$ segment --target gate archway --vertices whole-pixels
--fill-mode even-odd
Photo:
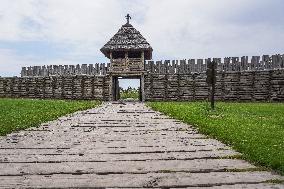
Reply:
[[[138,100],[142,102],[143,101],[145,100],[144,83],[144,75],[115,75],[117,76],[112,76],[110,88],[110,100],[112,101],[116,101],[121,100],[120,92],[120,88],[119,81],[121,79],[138,79],[139,81],[139,88],[138,94],[139,92],[139,96]]]

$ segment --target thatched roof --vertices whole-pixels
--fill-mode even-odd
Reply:
[[[152,58],[152,52],[153,50],[149,43],[146,40],[140,33],[140,32],[135,29],[131,24],[127,23],[128,24],[123,25],[115,35],[111,38],[109,42],[108,42],[100,49],[103,54],[107,57],[110,58],[110,52],[115,51],[142,51],[142,49],[145,53],[145,59],[148,60]]]

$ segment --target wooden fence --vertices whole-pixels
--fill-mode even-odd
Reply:
[[[269,70],[284,69],[284,55],[263,55],[262,58],[259,56],[252,56],[249,62],[248,56],[238,57],[227,57],[222,60],[221,58],[213,58],[218,64],[218,71],[225,71],[227,72],[236,71]],[[59,65],[41,66],[37,66],[23,67],[21,73],[21,77],[43,76],[41,77],[50,76],[75,75],[106,75],[110,69],[110,63],[95,63],[97,64],[67,65]],[[154,61],[145,61],[145,70],[149,73],[169,73],[173,74],[178,73],[201,73],[206,71],[207,67],[207,59],[187,59],[182,60],[176,60]]]
[[[248,71],[269,70],[284,69],[284,55],[275,55],[269,56],[264,54],[261,59],[260,56],[252,56],[250,62],[248,56],[244,56],[240,58],[238,57],[227,57],[223,59],[223,63],[221,58],[214,58],[208,60],[213,60],[217,62],[217,70],[220,71],[230,72],[235,71]],[[168,73],[172,74],[179,73],[185,74],[190,73],[201,73],[206,71],[207,67],[207,59],[190,59],[186,60],[175,60],[155,61],[157,62],[152,61],[148,61],[145,66],[146,71],[150,73],[159,73],[164,74]]]
[[[224,101],[284,101],[284,70],[256,71],[230,72],[217,72],[216,93],[216,99]],[[167,101],[174,100],[183,101],[206,100],[209,98],[210,93],[210,89],[206,81],[206,73],[194,73],[162,74],[153,73],[145,75],[145,99],[149,101],[157,100],[160,101]]]
[[[57,99],[89,99],[104,100],[108,100],[109,90],[109,77],[103,76],[55,76],[53,77],[18,77],[0,78],[0,97],[19,98],[39,98],[46,99],[44,98]]]

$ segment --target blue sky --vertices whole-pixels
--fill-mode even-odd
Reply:
[[[284,0],[168,0],[71,0],[0,0],[0,76],[10,76],[19,75],[22,66],[54,64],[75,64],[109,62],[99,50],[117,31],[125,21],[124,17],[128,12],[132,17],[131,22],[144,36],[153,47],[153,60],[198,58],[272,54],[283,54],[284,48]]]

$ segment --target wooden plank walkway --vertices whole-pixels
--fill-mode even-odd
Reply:
[[[106,103],[97,108],[73,114],[42,125],[38,128],[33,128],[0,138],[0,188],[127,188],[196,188],[205,187],[226,189],[235,188],[284,188],[281,184],[266,183],[267,181],[277,179],[284,179],[280,176],[260,169],[243,160],[229,158],[240,155],[229,147],[216,140],[207,137],[199,133],[192,127],[163,115],[148,108],[142,103]]]

